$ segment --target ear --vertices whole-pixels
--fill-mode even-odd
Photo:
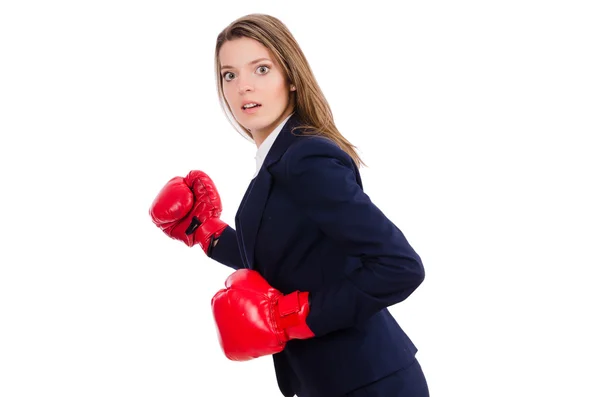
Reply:
[[[290,91],[295,91],[296,89],[295,85],[292,84],[290,87]]]

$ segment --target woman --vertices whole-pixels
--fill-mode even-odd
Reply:
[[[219,98],[226,114],[234,126],[257,144],[257,168],[235,217],[235,230],[220,219],[221,203],[214,182],[202,171],[191,171],[185,178],[175,177],[160,191],[150,210],[153,222],[169,236],[192,246],[199,244],[209,257],[236,270],[226,281],[226,287],[213,297],[213,310],[222,348],[229,359],[242,360],[272,354],[280,390],[284,396],[315,397],[359,396],[429,396],[426,381],[415,356],[417,349],[386,308],[405,299],[423,282],[424,272],[421,261],[398,228],[374,205],[363,191],[358,166],[362,163],[354,148],[336,129],[330,109],[297,42],[282,22],[268,15],[251,14],[234,21],[218,35],[215,54]]]

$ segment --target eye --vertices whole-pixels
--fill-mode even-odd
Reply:
[[[226,72],[222,74],[223,79],[227,81],[231,81],[227,78],[227,75],[232,74],[234,73],[231,72]]]
[[[259,73],[262,74],[266,74],[270,69],[270,67],[266,65],[260,65],[257,69],[257,70],[265,68],[267,70],[263,73]]]
[[[261,65],[255,70],[262,70],[264,71],[258,73],[263,75],[269,72],[270,70],[270,66],[266,65]],[[232,77],[228,78],[228,75],[231,75],[236,76],[231,72],[225,72],[223,73],[222,74],[222,78],[226,81],[232,81],[230,80],[234,78]]]

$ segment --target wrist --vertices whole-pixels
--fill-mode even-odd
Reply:
[[[279,321],[279,325],[285,334],[288,340],[293,339],[307,339],[315,336],[305,322],[310,310],[309,299],[309,293],[296,291],[293,293],[280,297],[277,303],[276,308]]]
[[[212,249],[216,244],[216,240],[220,237],[223,232],[228,225],[224,222],[218,218],[214,217],[215,218],[209,218],[202,224],[198,228],[195,233],[195,238],[196,242],[200,245],[206,254],[210,257]]]

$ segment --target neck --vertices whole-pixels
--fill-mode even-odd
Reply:
[[[281,116],[277,119],[270,125],[261,130],[251,131],[252,137],[258,149],[264,141],[275,129],[279,124],[291,114],[293,113],[293,106],[290,106],[283,112]]]

